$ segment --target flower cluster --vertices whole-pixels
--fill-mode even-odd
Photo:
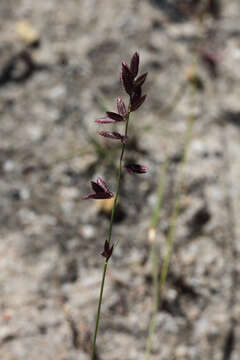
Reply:
[[[118,113],[114,112],[106,112],[106,116],[95,120],[96,123],[103,124],[117,123],[118,122],[127,121],[130,113],[138,109],[142,105],[146,98],[146,94],[142,96],[142,86],[147,78],[147,72],[138,77],[137,78],[139,66],[139,56],[137,52],[132,56],[130,68],[126,62],[122,62],[121,81],[126,92],[129,95],[130,99],[128,110],[120,96],[117,99],[117,107]],[[127,143],[128,137],[117,132],[101,131],[97,133],[102,136],[121,141],[123,143]]]
[[[103,124],[107,124],[128,121],[130,113],[138,109],[142,105],[146,98],[146,95],[142,95],[142,88],[147,76],[147,72],[137,77],[139,69],[139,54],[136,52],[132,57],[131,62],[129,67],[126,62],[122,62],[121,81],[124,88],[129,97],[129,104],[127,109],[123,100],[119,96],[117,99],[117,112],[106,112],[106,116],[95,120],[96,123]],[[110,198],[114,196],[112,192],[110,192],[103,180],[99,176],[96,182],[91,182],[94,193],[90,194],[81,198],[84,200],[87,199],[106,199]],[[127,134],[123,135],[117,132],[105,131],[99,131],[98,134],[104,137],[116,140],[120,140],[122,144],[126,144],[128,140]],[[128,164],[124,166],[130,174],[137,173],[139,174],[147,172],[147,168],[138,164]]]
[[[118,112],[106,112],[106,116],[95,120],[96,123],[103,124],[107,124],[128,121],[130,113],[138,109],[142,105],[146,98],[146,95],[142,95],[142,88],[147,76],[147,72],[137,77],[139,69],[139,54],[136,52],[132,57],[130,67],[126,62],[122,62],[121,81],[124,88],[129,97],[129,104],[127,109],[123,100],[119,96],[117,99],[117,108]],[[96,182],[90,182],[95,193],[82,197],[83,200],[88,199],[108,199],[114,196],[112,192],[110,192],[103,180],[99,176]],[[116,140],[120,140],[122,144],[126,144],[128,140],[127,134],[123,135],[114,131],[99,131],[98,134],[104,137]],[[130,174],[138,174],[147,173],[147,167],[138,164],[126,164],[125,167]]]
[[[138,76],[139,66],[139,54],[136,52],[131,58],[130,67],[126,62],[122,62],[121,76],[120,76],[123,87],[129,98],[129,102],[127,108],[121,97],[117,97],[117,112],[107,111],[105,116],[94,121],[99,124],[110,124],[114,123],[125,122],[125,133],[121,134],[115,131],[98,131],[99,135],[107,138],[117,140],[122,143],[122,153],[120,158],[119,179],[121,174],[123,156],[126,144],[128,140],[127,132],[130,113],[137,110],[142,105],[146,98],[146,95],[142,95],[142,86],[147,78],[147,73]],[[109,199],[115,196],[109,189],[102,179],[98,177],[96,182],[91,181],[93,192],[88,195],[82,197],[83,200],[90,199]],[[147,172],[147,168],[141,165],[140,164],[129,164],[125,164],[125,169],[131,174],[141,174]],[[108,261],[114,248],[110,246],[110,240],[106,240],[102,254]],[[117,198],[119,191],[119,182],[118,187],[117,194],[115,198],[114,206],[116,206]]]

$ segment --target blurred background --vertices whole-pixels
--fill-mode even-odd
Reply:
[[[121,145],[96,135],[102,127],[93,122],[107,111],[116,111],[116,96],[125,96],[119,80],[122,60],[128,61],[136,50],[140,55],[140,71],[149,73],[144,89],[148,100],[131,118],[126,159],[149,167],[148,174],[133,176],[123,172],[121,194],[113,231],[113,239],[120,241],[111,259],[106,283],[96,360],[143,360],[152,306],[152,276],[148,235],[160,180],[164,177],[164,196],[156,236],[160,257],[164,256],[174,202],[180,191],[179,211],[170,268],[162,303],[158,312],[151,359],[218,360],[237,360],[240,356],[239,255],[240,133],[240,32],[239,28],[240,4],[238,0],[41,0],[1,0],[0,5],[0,234],[0,359],[5,360],[85,360],[89,357],[103,264],[102,251],[109,222],[111,202],[81,201],[81,196],[90,193],[90,182],[100,175],[114,192],[116,188],[116,173]],[[182,160],[187,132],[189,136],[186,162]],[[179,184],[179,170],[184,173]]]

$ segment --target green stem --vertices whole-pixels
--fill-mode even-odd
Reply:
[[[178,104],[185,94],[186,90],[188,85],[187,82],[184,82],[179,89],[175,95],[171,103],[161,110],[160,113],[162,115],[166,115],[174,110]]]
[[[108,264],[108,260],[106,260],[104,266],[102,278],[99,298],[98,302],[98,306],[96,318],[95,328],[93,340],[91,356],[91,360],[95,360],[96,342],[99,325],[101,311],[102,301],[104,287]],[[125,143],[122,143],[121,155],[120,156],[118,173],[117,178],[117,187],[116,194],[114,198],[114,201],[111,216],[108,234],[108,238],[109,246],[111,242],[112,230],[115,212],[117,205],[117,201],[119,196],[121,179],[122,168],[122,164],[126,145]],[[127,136],[129,120],[130,112],[130,102],[129,102],[127,119],[126,120],[125,132],[125,136]]]
[[[159,256],[157,252],[157,248],[155,239],[151,239],[153,240],[151,248],[152,271],[153,281],[153,314],[150,322],[147,340],[145,354],[145,359],[148,359],[150,354],[152,344],[153,336],[155,331],[156,325],[156,321],[157,313],[159,305],[159,290],[158,292],[159,287],[158,283],[159,269]],[[152,215],[152,220],[151,229],[153,229],[155,235],[156,228],[158,224],[161,210],[162,206],[164,189],[166,173],[168,164],[168,158],[164,161],[157,193],[157,203]]]
[[[182,171],[180,178],[175,201],[170,223],[170,227],[168,236],[167,241],[167,249],[162,268],[161,273],[159,288],[159,292],[162,294],[163,288],[165,284],[168,271],[171,254],[172,250],[173,242],[175,236],[175,232],[177,220],[179,214],[180,202],[180,198],[183,188],[184,177],[184,173]],[[188,122],[184,142],[184,150],[181,162],[182,167],[186,162],[187,158],[187,154],[191,137],[192,129],[194,118],[193,116],[189,116]],[[161,297],[162,300],[162,295]]]
[[[155,330],[156,326],[156,322],[158,307],[159,300],[158,283],[158,274],[159,262],[159,258],[157,254],[155,245],[153,244],[151,252],[153,271],[153,314],[150,322],[148,335],[147,339],[145,355],[145,359],[148,359],[150,354],[152,343],[153,337]]]
[[[158,224],[160,215],[160,213],[162,206],[163,196],[164,190],[165,180],[168,164],[168,158],[166,158],[162,166],[162,170],[161,172],[159,184],[157,194],[157,203],[153,211],[152,218],[152,222],[151,226],[152,228],[156,228]]]
[[[100,317],[102,300],[104,287],[106,275],[108,263],[108,261],[105,261],[103,273],[102,278],[100,293],[99,297],[97,313],[96,320],[94,336],[93,341],[91,356],[91,360],[94,360],[95,358],[96,342],[98,330]]]

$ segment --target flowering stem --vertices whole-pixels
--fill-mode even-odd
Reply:
[[[96,319],[94,335],[92,349],[91,356],[91,360],[94,360],[95,358],[96,342],[99,324],[102,302],[103,293],[106,275],[107,271],[108,263],[109,258],[105,260],[101,284],[100,293],[98,302],[98,306]],[[115,212],[117,204],[117,201],[119,196],[121,179],[122,168],[122,164],[126,145],[123,141],[122,146],[121,153],[119,162],[119,166],[117,178],[117,187],[112,210],[111,217],[108,234],[108,240],[109,246],[110,246],[112,234],[112,230]],[[125,136],[127,136],[128,126],[129,122],[130,108],[130,103],[129,101],[128,112],[126,121],[125,132]]]
[[[130,68],[126,62],[122,62],[122,69],[120,77],[123,87],[129,97],[128,110],[120,96],[117,99],[117,107],[118,113],[110,111],[105,112],[107,116],[94,120],[98,123],[103,124],[108,124],[125,121],[125,134],[123,135],[117,132],[103,131],[98,132],[99,135],[116,140],[121,140],[122,144],[117,177],[117,185],[116,194],[114,198],[108,234],[104,246],[104,250],[101,254],[105,259],[100,291],[93,342],[91,356],[91,360],[95,360],[96,342],[99,325],[101,310],[104,287],[108,264],[110,258],[113,250],[117,243],[117,241],[111,246],[112,230],[116,208],[120,190],[121,178],[123,163],[122,165],[126,145],[128,128],[129,122],[130,112],[137,110],[143,103],[146,99],[146,95],[142,95],[142,86],[146,79],[147,73],[137,77],[139,68],[139,56],[138,52],[135,52],[131,59]],[[97,182],[91,181],[91,185],[94,192],[81,198],[84,200],[89,199],[108,199],[114,196],[102,179],[98,176]],[[135,164],[129,164],[127,169],[129,172],[129,167],[132,172],[141,173],[146,172],[146,167]]]

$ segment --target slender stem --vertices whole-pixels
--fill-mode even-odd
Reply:
[[[156,228],[158,224],[161,210],[162,206],[163,196],[164,190],[165,180],[168,164],[168,158],[166,158],[162,166],[162,169],[159,183],[158,187],[157,196],[157,203],[153,211],[152,218],[152,222],[151,226],[152,228]]]
[[[95,328],[93,340],[91,356],[91,360],[95,360],[96,342],[99,325],[101,311],[102,301],[104,287],[108,264],[108,260],[106,260],[104,266],[101,284],[100,293],[98,302],[98,306],[96,318]],[[112,234],[112,230],[114,218],[116,208],[120,190],[121,177],[122,169],[122,165],[126,144],[122,143],[121,155],[120,156],[118,173],[117,178],[117,187],[116,194],[114,198],[114,201],[111,216],[108,234],[108,240],[110,246]],[[127,119],[126,120],[125,132],[125,136],[127,136],[128,127],[130,114],[130,102],[129,102]]]
[[[158,307],[159,300],[158,281],[158,280],[159,258],[156,249],[155,245],[153,244],[151,252],[153,271],[153,314],[150,322],[148,335],[147,339],[145,355],[145,359],[148,359],[150,354],[152,343],[153,337],[155,330],[156,326],[156,322]]]
[[[166,115],[174,110],[178,104],[185,94],[186,90],[188,85],[187,82],[184,82],[178,90],[173,99],[171,103],[161,110],[160,113],[162,115]]]
[[[96,320],[94,336],[93,341],[91,356],[91,360],[94,360],[95,358],[96,341],[97,337],[98,330],[100,317],[102,300],[104,287],[106,275],[108,263],[108,261],[105,261],[104,266],[104,268],[102,278],[100,293],[99,297],[97,313]]]
[[[150,228],[149,238],[152,237],[151,242],[152,242],[151,251],[152,270],[153,282],[153,314],[150,321],[148,334],[145,353],[145,359],[148,359],[150,354],[153,337],[155,331],[156,325],[156,321],[157,313],[159,305],[159,287],[158,283],[159,269],[159,256],[157,252],[157,248],[155,238],[157,225],[158,225],[160,214],[162,206],[165,181],[166,174],[168,163],[167,157],[163,164],[162,169],[157,195],[157,203],[153,211],[151,229]]]
[[[184,173],[182,173],[180,179],[176,197],[170,223],[170,227],[168,236],[167,241],[167,248],[161,272],[161,276],[160,281],[159,290],[162,294],[163,288],[164,284],[165,285],[167,273],[168,273],[169,263],[171,255],[174,237],[175,237],[175,232],[177,220],[179,212],[180,204],[180,198],[183,188],[184,177]],[[181,162],[181,165],[185,165],[187,157],[187,152],[188,150],[191,137],[192,129],[194,118],[193,116],[189,116],[184,142],[184,150]]]

